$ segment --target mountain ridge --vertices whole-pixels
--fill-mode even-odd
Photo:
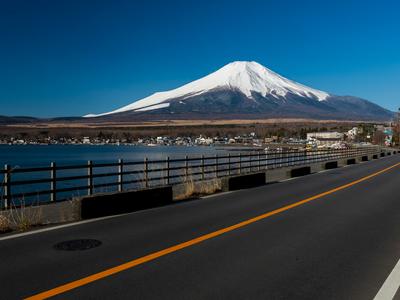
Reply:
[[[234,114],[235,118],[242,116],[260,118],[301,118],[351,120],[366,120],[387,121],[394,117],[394,113],[364,99],[350,96],[338,96],[316,89],[307,86],[284,77],[254,61],[237,61],[228,64],[217,70],[203,77],[172,90],[156,93],[115,110],[106,113],[85,115],[86,119],[125,120],[167,120],[188,118],[231,119]]]
[[[218,88],[227,88],[235,90],[239,90],[249,98],[252,98],[252,92],[256,92],[262,94],[263,96],[270,95],[278,99],[288,93],[292,93],[302,97],[308,97],[315,98],[321,101],[329,97],[328,93],[311,88],[283,77],[271,70],[254,61],[236,61],[226,65],[212,73],[175,89],[163,92],[158,92],[113,111],[100,114],[89,114],[84,117],[97,117],[134,110],[137,111],[145,111],[169,107],[168,100],[181,97],[190,98]]]

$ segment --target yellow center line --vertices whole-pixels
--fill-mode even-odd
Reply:
[[[347,188],[367,180],[392,169],[400,165],[400,163],[396,163],[396,164],[346,184],[327,191],[302,200],[246,220],[241,222],[195,238],[187,241],[164,249],[144,256],[105,270],[94,274],[68,283],[26,298],[30,300],[45,299],[64,293],[71,290],[88,284],[134,267],[156,259],[169,254],[175,252],[221,235],[234,230],[241,228],[258,221],[286,211],[302,205],[325,196]]]

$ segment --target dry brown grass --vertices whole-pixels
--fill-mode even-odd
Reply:
[[[194,196],[195,194],[195,189],[194,182],[192,181],[187,181],[183,183],[183,191],[177,195],[176,195],[175,199],[178,200],[182,200],[190,198]]]
[[[0,216],[0,233],[15,229],[21,231],[25,231],[34,226],[42,225],[42,208],[38,205],[34,205],[26,206],[25,200],[23,197],[20,201],[12,200],[9,210],[4,211]],[[3,202],[4,200],[4,187],[0,191],[1,196],[0,201]],[[13,172],[17,167],[12,168],[10,172]],[[39,203],[39,199],[37,199],[37,204]],[[18,203],[18,208],[17,206],[15,203]]]
[[[182,184],[182,190],[175,196],[175,200],[182,200],[192,198],[196,196],[201,196],[213,194],[222,191],[221,181],[216,178],[202,181],[194,181],[192,175],[189,174],[186,180]]]
[[[115,122],[78,122],[42,122],[22,124],[15,124],[7,125],[4,127],[27,128],[102,128],[106,127],[119,128],[151,127],[156,126],[192,126],[215,125],[240,125],[263,124],[290,124],[294,123],[305,124],[321,124],[332,123],[337,124],[369,123],[364,121],[329,120],[318,120],[299,118],[283,118],[279,119],[275,118],[270,118],[266,119],[226,119],[204,120],[200,119],[176,120],[142,121],[139,120],[130,122],[121,121]]]
[[[11,205],[11,207],[8,213],[8,217],[10,222],[10,226],[14,229],[21,231],[26,231],[32,227],[37,226],[43,224],[42,215],[42,207],[38,205],[34,205],[26,206],[23,198],[20,203],[20,206],[16,207],[15,205]]]
[[[11,227],[10,222],[6,216],[2,215],[0,215],[0,233],[5,233],[11,231]]]
[[[201,182],[199,194],[203,195],[207,195],[216,193],[221,191],[222,190],[221,181],[217,179],[213,179],[206,182]]]

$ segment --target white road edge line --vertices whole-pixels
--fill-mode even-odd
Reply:
[[[227,191],[225,192],[219,192],[218,194],[218,192],[214,194],[206,195],[199,198],[201,199],[206,199],[215,197],[223,195],[231,194],[232,193],[236,191]]]
[[[396,294],[396,293],[400,286],[400,258],[399,260],[390,274],[374,298],[374,300],[388,300],[393,299]]]
[[[27,232],[20,233],[9,235],[4,237],[0,237],[0,241],[12,239],[21,237],[26,236],[37,234],[39,233],[51,231],[64,228],[76,226],[89,223],[114,218],[122,216],[129,214],[130,213],[125,213],[127,214],[123,214],[108,216],[92,219],[79,221],[71,223],[60,225],[52,226],[52,227],[35,230]]]
[[[37,234],[50,231],[76,226],[80,225],[99,221],[118,217],[123,216],[134,213],[136,212],[130,212],[128,213],[121,214],[115,215],[102,217],[86,220],[78,221],[70,223],[60,225],[56,225],[51,227],[25,232],[13,234],[4,237],[0,237],[0,241],[8,240],[21,237]],[[218,193],[202,197],[201,198],[203,199],[210,198],[218,196],[225,194],[229,194],[233,192],[234,191],[228,191],[226,192]]]

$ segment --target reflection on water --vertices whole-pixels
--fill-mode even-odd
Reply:
[[[65,165],[86,165],[89,160],[95,163],[116,163],[120,158],[127,162],[137,161],[141,164],[124,167],[124,172],[137,170],[136,174],[125,175],[124,180],[132,183],[124,185],[124,189],[139,188],[142,183],[136,180],[143,180],[143,166],[144,158],[148,158],[149,162],[154,161],[164,161],[168,157],[172,159],[183,158],[187,156],[192,157],[211,156],[227,153],[227,150],[219,150],[213,147],[203,146],[188,147],[178,146],[158,146],[154,147],[138,146],[127,146],[105,145],[99,146],[86,145],[0,145],[0,163],[9,165],[12,169],[11,182],[30,180],[50,179],[50,171],[19,173],[16,169],[31,167],[49,167],[51,162],[55,162],[58,167]],[[50,182],[32,184],[12,185],[13,203],[19,206],[23,201],[28,204],[45,201],[49,201],[49,196]],[[57,183],[57,189],[73,189],[70,191],[57,193],[57,199],[62,199],[80,196],[87,194],[87,188],[78,189],[87,186],[87,178],[77,180],[63,180]],[[72,176],[87,176],[87,167],[78,169],[57,171],[57,179]],[[104,184],[117,182],[117,176],[95,178],[94,184]],[[93,168],[93,174],[109,173],[118,171],[118,166],[113,167]],[[153,177],[157,177],[161,180],[151,182],[151,185],[160,185],[165,175],[163,171],[150,173]],[[108,187],[95,188],[93,193],[115,191],[118,187],[115,185]],[[163,168],[166,164],[160,162],[149,165],[149,169]],[[176,171],[169,175],[177,175]],[[178,165],[170,165],[173,167]]]
[[[0,145],[0,164],[8,164],[13,167],[18,166],[22,167],[39,166],[47,166],[53,161],[59,165],[72,164],[80,164],[85,163],[89,160],[96,162],[115,162],[119,159],[123,159],[127,161],[142,161],[146,157],[150,160],[157,160],[164,159],[168,156],[171,158],[180,158],[186,155],[190,156],[209,155],[220,153],[225,153],[226,151],[207,146],[195,146],[191,147],[177,146],[158,146],[154,147],[138,146],[130,146],[102,145],[100,146],[88,145]]]

